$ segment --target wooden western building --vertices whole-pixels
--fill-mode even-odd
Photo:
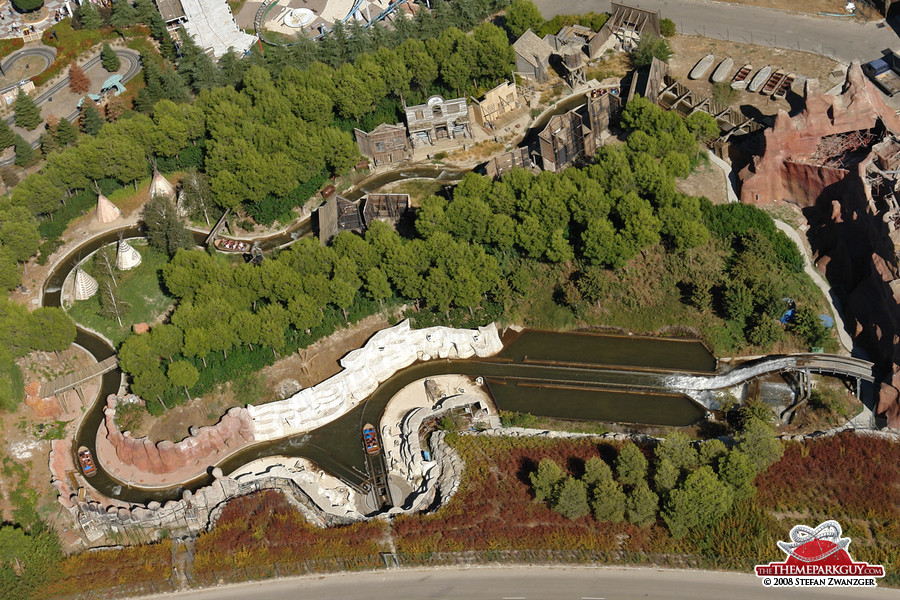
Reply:
[[[503,117],[516,111],[520,106],[516,84],[505,81],[486,93],[482,100],[473,100],[472,109],[474,122],[481,127],[487,129],[493,128]]]
[[[358,205],[339,195],[333,195],[317,210],[320,242],[326,246],[340,231],[354,231],[361,234],[365,229]]]
[[[370,132],[365,132],[359,129],[354,129],[355,138],[361,154],[371,160],[375,167],[397,163],[412,159],[412,151],[410,146],[406,128],[401,124],[381,124]]]
[[[409,135],[413,148],[417,148],[428,144],[432,144],[441,139],[452,139],[471,136],[469,125],[468,105],[465,98],[446,100],[439,96],[431,96],[425,104],[404,107]]]

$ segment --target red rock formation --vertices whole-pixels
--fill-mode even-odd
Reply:
[[[104,411],[105,415],[106,438],[115,448],[116,457],[121,461],[139,471],[157,474],[171,473],[183,468],[214,464],[227,454],[254,441],[251,416],[245,408],[231,408],[215,426],[200,427],[196,432],[177,443],[165,440],[155,444],[146,438],[135,439],[127,432],[121,432],[114,420],[117,399],[116,395],[110,395],[107,400],[107,407]]]
[[[772,202],[791,201],[807,206],[814,204],[825,188],[843,178],[847,171],[803,163],[812,154],[823,137],[846,132],[872,129],[880,120],[889,131],[900,133],[900,118],[886,106],[880,96],[865,77],[858,62],[853,62],[848,70],[846,83],[841,95],[831,96],[820,93],[815,84],[811,82],[807,85],[804,111],[792,118],[783,110],[779,111],[773,127],[765,131],[765,154],[739,174],[742,181],[741,200],[746,203],[765,204]]]
[[[841,299],[845,317],[855,341],[887,375],[878,385],[877,414],[886,415],[890,427],[900,427],[900,308],[900,285],[891,286],[900,275],[889,230],[865,180],[866,169],[874,157],[873,151],[855,167],[846,169],[824,164],[816,152],[825,136],[871,130],[881,124],[889,134],[900,136],[900,118],[886,105],[862,72],[859,63],[853,62],[841,94],[833,96],[822,95],[813,84],[807,86],[804,111],[792,118],[783,111],[778,113],[773,127],[765,132],[765,153],[740,173],[742,202],[757,204],[792,202],[802,207],[810,225],[808,236],[817,258],[817,267],[823,271]]]

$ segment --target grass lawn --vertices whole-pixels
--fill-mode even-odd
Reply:
[[[141,265],[130,271],[116,271],[116,277],[121,297],[123,301],[129,304],[130,308],[120,327],[116,320],[100,316],[100,293],[87,300],[75,302],[69,309],[69,313],[75,321],[100,332],[117,345],[126,337],[134,323],[152,322],[167,310],[172,303],[172,298],[164,292],[160,279],[160,271],[169,259],[166,255],[136,241],[131,241],[142,257]],[[85,270],[97,278],[99,271],[94,261],[100,259],[98,254],[85,264]]]

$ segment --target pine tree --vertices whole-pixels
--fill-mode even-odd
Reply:
[[[590,507],[588,501],[586,485],[581,481],[569,475],[559,486],[559,492],[556,500],[553,506],[554,510],[571,520],[577,519],[586,515],[590,512]]]
[[[556,494],[557,487],[564,477],[564,473],[557,463],[551,459],[545,458],[539,464],[537,470],[529,475],[530,480],[534,489],[536,501],[553,500]]]
[[[100,54],[102,67],[109,72],[115,72],[120,68],[121,63],[119,58],[109,45],[108,43],[104,43]]]
[[[103,26],[103,22],[102,18],[92,2],[84,2],[78,10],[77,13],[78,20],[84,29],[96,30]]]
[[[15,143],[15,135],[10,128],[5,120],[0,120],[0,150],[6,149]]]
[[[78,136],[78,129],[67,119],[62,117],[57,128],[57,140],[61,148],[75,142]]]
[[[105,122],[96,107],[92,102],[85,102],[82,107],[81,124],[81,131],[90,135],[97,135],[97,134]]]
[[[39,138],[41,151],[45,156],[59,149],[59,145],[55,136],[49,131],[48,131],[41,134]]]
[[[17,97],[14,102],[14,106],[15,124],[30,131],[35,129],[42,121],[40,110],[31,97],[26,94],[22,88],[19,88]]]
[[[80,95],[86,93],[90,87],[90,81],[83,70],[76,62],[72,62],[69,69],[69,87],[72,92]]]
[[[656,519],[659,502],[659,497],[653,492],[650,489],[646,483],[642,483],[632,490],[626,501],[626,512],[628,521],[640,527],[642,527],[652,524]]]
[[[34,164],[38,159],[37,154],[26,140],[17,134],[14,145],[15,147],[15,164],[24,168],[28,167]]]
[[[647,469],[647,462],[646,458],[639,448],[633,443],[626,443],[619,453],[616,462],[616,469],[619,481],[625,485],[632,486],[636,486],[645,480]]]

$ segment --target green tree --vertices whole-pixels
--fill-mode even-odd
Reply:
[[[730,486],[720,481],[710,466],[703,466],[687,476],[683,484],[671,492],[663,513],[663,517],[673,537],[682,538],[691,530],[698,528],[707,528],[716,525],[730,509],[733,501],[733,493]]]
[[[191,399],[188,389],[194,385],[199,380],[199,374],[196,368],[190,363],[183,360],[179,360],[168,364],[167,375],[170,384],[174,387],[182,387],[189,400]]]
[[[31,166],[36,163],[39,159],[38,155],[27,141],[16,133],[16,138],[14,146],[15,150],[15,164],[21,167],[26,168]]]
[[[757,472],[755,467],[748,456],[742,451],[735,449],[722,456],[719,460],[718,469],[720,479],[731,486],[736,502],[753,496],[756,492],[754,482]]]
[[[392,290],[387,276],[383,271],[375,266],[364,273],[364,285],[367,293],[373,300],[377,300],[383,309],[384,304],[384,300],[390,298],[392,294]]]
[[[692,470],[698,466],[699,460],[697,452],[687,435],[679,431],[671,432],[661,443],[656,446],[655,453],[657,459],[668,459],[676,469],[683,470]]]
[[[16,213],[25,209],[18,208],[5,213],[0,213],[0,243],[7,254],[18,262],[24,262],[36,253],[40,242],[40,236],[35,222],[29,218],[15,218],[24,216]]]
[[[119,58],[113,49],[109,45],[108,43],[104,43],[102,47],[100,55],[101,59],[101,63],[104,69],[109,72],[115,72],[122,66]]]
[[[120,32],[134,25],[138,22],[138,14],[136,9],[132,5],[129,0],[116,0],[113,4],[112,10],[109,21],[110,26],[114,27]]]
[[[532,0],[513,0],[506,11],[506,26],[512,36],[516,38],[520,37],[526,30],[531,29],[537,31],[543,25],[544,20],[539,10]]]
[[[780,460],[784,452],[783,442],[776,437],[775,429],[769,423],[757,418],[750,418],[745,422],[743,430],[739,436],[737,448],[747,456],[758,474],[765,471],[769,466]]]
[[[43,0],[13,0],[13,5],[20,11],[25,13],[34,11],[40,8],[43,4]]]
[[[161,324],[153,327],[150,332],[149,337],[151,349],[162,359],[172,362],[172,357],[181,351],[184,341],[183,333],[181,329],[174,325],[170,324]]]
[[[697,111],[686,117],[684,122],[688,129],[700,143],[707,143],[719,136],[720,130],[716,119],[711,115],[702,111]]]
[[[633,442],[627,442],[622,448],[617,456],[616,465],[616,470],[618,479],[622,484],[630,486],[637,486],[646,480],[647,468],[648,462],[642,451]]]
[[[676,486],[680,475],[680,471],[672,462],[669,458],[665,457],[656,460],[654,479],[655,489],[659,492],[667,492]]]
[[[82,104],[80,123],[81,129],[86,134],[96,136],[104,124],[103,118],[97,108],[92,102],[87,101]]]
[[[159,360],[158,354],[153,349],[148,335],[139,335],[135,334],[126,338],[121,345],[117,353],[119,364],[123,371],[132,375],[138,374],[158,366]]]
[[[96,30],[103,26],[103,21],[93,2],[84,2],[77,10],[77,17],[83,29]]]
[[[78,130],[67,118],[61,119],[57,128],[57,140],[60,146],[63,147],[73,143],[78,137]]]
[[[535,501],[547,501],[554,502],[557,495],[557,489],[559,485],[565,477],[564,473],[557,463],[551,459],[547,458],[541,460],[536,471],[529,474],[529,478],[531,482],[535,495]]]
[[[154,363],[150,368],[144,370],[132,377],[131,391],[147,401],[153,399],[157,399],[163,408],[167,408],[161,396],[171,388],[171,384],[165,373],[159,368],[158,363]]]
[[[652,36],[653,35],[644,35],[640,40],[635,48],[630,55],[634,66],[639,67],[645,67],[649,66],[654,58],[667,62],[671,58],[672,52],[668,43],[665,39]]]
[[[724,443],[718,439],[709,439],[700,444],[699,455],[699,463],[702,465],[709,465],[713,466],[718,465],[720,458],[726,454],[728,450]]]
[[[0,149],[5,149],[11,146],[15,143],[15,134],[14,134],[5,120],[0,120]]]
[[[615,523],[622,522],[625,518],[626,500],[626,496],[622,489],[622,486],[610,478],[600,482],[593,488],[591,507],[593,515],[598,521]]]
[[[639,527],[645,527],[655,522],[659,503],[659,499],[658,495],[651,491],[646,482],[642,482],[631,491],[626,500],[625,508],[628,521]]]
[[[585,462],[585,473],[582,479],[589,489],[601,483],[613,481],[612,472],[608,464],[602,459],[598,457],[592,457]]]
[[[559,490],[555,501],[552,508],[568,519],[573,520],[580,518],[590,513],[586,485],[581,481],[571,476],[567,476],[559,486]]]
[[[162,196],[154,196],[145,205],[142,211],[141,218],[147,229],[147,237],[150,245],[172,256],[180,249],[189,249],[194,246],[193,239],[178,214],[171,200]]]
[[[15,125],[31,131],[35,129],[42,121],[41,113],[40,109],[29,95],[24,92],[23,88],[20,87],[13,105]]]
[[[76,327],[74,322],[63,309],[56,307],[40,307],[31,312],[30,325],[33,332],[33,345],[35,349],[48,352],[59,352],[65,350],[74,342],[76,334]]]
[[[828,331],[821,322],[816,313],[811,307],[805,305],[797,308],[793,317],[790,328],[792,332],[801,337],[811,347],[822,346],[828,338]]]

